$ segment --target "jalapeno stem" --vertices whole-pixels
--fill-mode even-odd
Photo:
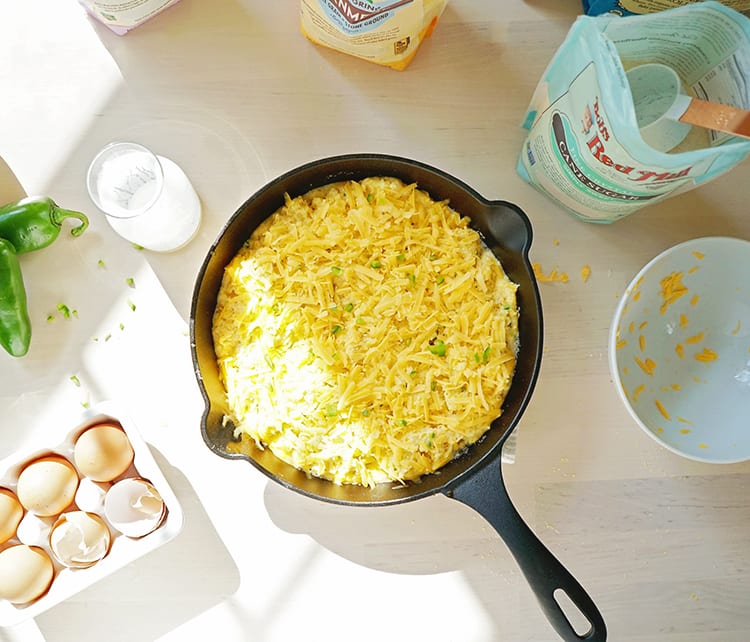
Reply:
[[[58,226],[61,226],[63,220],[70,218],[76,219],[80,221],[80,225],[76,226],[71,230],[71,234],[75,237],[80,236],[87,228],[89,224],[89,221],[86,215],[80,212],[61,208],[55,204],[52,209],[50,214],[50,218],[53,223]]]

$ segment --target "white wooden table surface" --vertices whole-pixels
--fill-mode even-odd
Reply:
[[[614,390],[607,364],[607,332],[619,297],[632,276],[657,253],[678,242],[705,234],[750,238],[748,164],[709,184],[605,227],[582,223],[552,205],[514,172],[524,133],[519,125],[535,85],[582,6],[575,0],[451,0],[435,32],[405,72],[392,71],[314,46],[299,33],[297,1],[184,0],[125,36],[117,36],[86,16],[76,0],[38,0],[0,5],[0,195],[5,203],[24,193],[50,195],[66,207],[89,212],[92,226],[79,240],[66,235],[48,249],[21,257],[34,330],[31,352],[19,361],[0,354],[0,456],[40,442],[61,422],[74,421],[84,404],[112,398],[127,405],[183,505],[186,525],[177,539],[32,620],[0,630],[2,642],[77,642],[205,639],[274,641],[421,640],[468,642],[551,642],[556,638],[505,545],[479,515],[441,495],[388,508],[345,508],[308,499],[274,484],[245,462],[228,462],[208,452],[199,433],[201,401],[190,358],[187,324],[194,277],[212,240],[239,204],[263,184],[287,170],[320,157],[353,152],[383,152],[415,158],[456,175],[488,198],[510,200],[524,209],[535,227],[531,259],[569,273],[569,283],[541,283],[545,325],[545,347],[541,378],[517,430],[515,462],[504,466],[509,492],[531,528],[586,588],[603,613],[614,642],[744,642],[750,638],[750,464],[712,465],[691,462],[662,449],[633,423]],[[170,255],[138,251],[114,234],[89,201],[83,181],[89,161],[102,145],[114,139],[133,139],[178,162],[190,177],[203,202],[204,219],[198,235],[186,248]],[[79,310],[77,318],[65,319],[55,313],[58,302]],[[587,283],[577,276],[584,263],[592,267]]]

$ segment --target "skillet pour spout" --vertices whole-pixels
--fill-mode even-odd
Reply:
[[[530,221],[520,207],[505,201],[490,201],[450,174],[420,162],[396,156],[376,154],[351,154],[317,160],[287,172],[261,188],[235,211],[209,250],[196,279],[189,323],[193,367],[206,406],[201,421],[202,436],[210,451],[227,459],[244,459],[276,483],[314,499],[343,505],[376,507],[410,501],[441,493],[473,508],[491,524],[510,549],[554,630],[565,641],[605,642],[607,630],[599,610],[583,588],[527,526],[509,499],[502,477],[501,454],[503,444],[514,429],[531,398],[541,364],[543,334],[541,301],[528,254],[533,236]],[[485,436],[435,473],[404,485],[381,484],[374,488],[336,484],[308,476],[275,457],[269,449],[259,450],[252,440],[236,440],[232,423],[226,421],[225,391],[219,376],[212,336],[212,321],[224,269],[261,222],[283,205],[285,193],[294,198],[314,188],[345,180],[360,180],[373,176],[390,176],[418,186],[436,200],[448,200],[452,208],[467,217],[517,286],[520,344],[513,381],[503,405],[502,413],[493,421]],[[569,598],[590,625],[587,632],[578,634],[556,599],[559,590]]]

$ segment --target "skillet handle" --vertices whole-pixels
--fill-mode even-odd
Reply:
[[[527,580],[548,620],[561,639],[567,642],[605,642],[607,636],[605,622],[597,607],[580,584],[540,541],[524,521],[512,503],[503,480],[500,462],[498,458],[444,492],[449,497],[467,505],[481,514],[493,527],[505,542]],[[559,590],[563,591],[590,624],[590,629],[582,634],[578,634],[553,595]]]

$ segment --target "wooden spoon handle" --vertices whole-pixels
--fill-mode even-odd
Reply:
[[[735,107],[706,101],[695,98],[684,97],[686,106],[685,111],[677,118],[682,122],[743,137],[750,138],[750,111]]]

